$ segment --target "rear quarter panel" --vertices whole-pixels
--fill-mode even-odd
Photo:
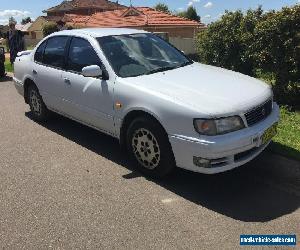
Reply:
[[[14,65],[14,75],[16,79],[20,81],[24,84],[24,83],[27,78],[32,79],[32,74],[31,76],[32,70],[32,60],[31,62],[32,53],[30,54],[21,56],[16,58]]]

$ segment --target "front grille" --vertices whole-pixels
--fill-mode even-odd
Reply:
[[[251,126],[261,121],[270,115],[272,111],[272,100],[269,100],[263,104],[251,110],[245,114],[248,126]]]

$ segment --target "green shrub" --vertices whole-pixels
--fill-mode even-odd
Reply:
[[[264,14],[261,7],[255,10],[248,10],[245,14],[240,11],[230,12],[226,12],[221,19],[209,25],[207,29],[199,33],[197,39],[197,48],[200,61],[204,63],[219,66],[263,79],[272,84],[276,100],[280,103],[292,105],[300,105],[300,71],[299,67],[300,63],[300,5],[296,5],[290,8],[286,7],[279,11],[272,11]]]
[[[43,27],[43,33],[44,37],[45,37],[55,32],[59,31],[59,29],[56,23],[52,22],[50,22],[46,24]]]
[[[253,75],[254,64],[253,59],[248,49],[251,43],[253,43],[253,35],[254,29],[258,21],[262,18],[263,12],[260,7],[256,10],[249,10],[245,16],[241,11],[230,12],[226,12],[219,21],[217,21],[209,25],[207,29],[199,33],[197,40],[197,49],[202,62],[222,67],[249,75]]]
[[[263,72],[272,72],[274,76],[274,80],[273,86],[275,96],[280,103],[291,104],[291,105],[300,104],[300,90],[299,86],[300,82],[300,51],[299,47],[300,43],[300,5],[297,5],[291,8],[284,8],[280,11],[267,13],[262,21],[257,24],[254,31],[254,41],[249,50],[250,50],[257,65]]]

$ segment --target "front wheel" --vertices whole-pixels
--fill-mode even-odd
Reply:
[[[36,86],[32,84],[32,85],[29,86],[28,91],[28,99],[31,112],[34,119],[41,122],[46,120],[49,114],[49,112],[46,106],[43,101],[41,96]]]
[[[175,166],[175,162],[172,150],[167,136],[160,124],[152,119],[146,117],[140,117],[134,120],[129,127],[127,135],[127,148],[132,157],[135,161],[142,172],[152,177],[161,177],[165,176],[171,172]]]

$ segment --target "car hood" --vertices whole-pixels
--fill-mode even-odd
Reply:
[[[121,79],[124,83],[132,85],[147,92],[171,99],[172,101],[185,106],[212,117],[216,117],[226,115],[242,113],[262,103],[272,96],[271,88],[266,84],[254,78],[235,72],[216,67],[211,66],[198,63],[168,71],[147,75]]]

